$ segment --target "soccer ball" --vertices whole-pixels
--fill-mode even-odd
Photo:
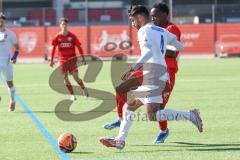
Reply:
[[[69,153],[73,151],[77,146],[77,142],[76,138],[73,134],[69,133],[65,133],[61,135],[60,136],[58,139],[58,146],[60,150],[66,153]]]

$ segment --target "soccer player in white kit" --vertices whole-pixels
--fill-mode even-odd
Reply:
[[[13,68],[12,64],[16,63],[17,57],[19,53],[19,47],[16,36],[13,32],[8,29],[5,28],[5,22],[6,18],[4,14],[2,13],[0,13],[0,72],[3,76],[7,83],[9,95],[10,95],[10,99],[9,110],[10,112],[15,110],[15,88],[13,82]],[[11,53],[12,51],[12,45],[15,49],[13,57]]]
[[[125,141],[127,137],[128,131],[131,125],[134,118],[133,112],[138,108],[143,105],[145,105],[148,118],[151,121],[162,121],[166,120],[170,121],[177,120],[187,120],[193,123],[201,133],[202,131],[202,121],[199,114],[198,110],[195,109],[188,112],[178,111],[166,109],[160,110],[160,105],[163,101],[163,97],[162,93],[169,80],[165,59],[166,47],[179,51],[183,49],[183,45],[178,41],[176,36],[164,29],[153,24],[149,23],[149,13],[145,6],[137,5],[137,6],[133,6],[130,12],[130,18],[132,22],[132,25],[138,29],[138,39],[140,47],[141,52],[141,56],[128,72],[125,73],[124,78],[127,79],[131,76],[132,73],[141,67],[143,67],[143,82],[142,86],[138,87],[135,92],[135,96],[130,99],[124,106],[123,117],[120,127],[118,136],[114,138],[100,138],[100,142],[104,145],[108,147],[114,147],[118,149],[123,149],[125,145]]]

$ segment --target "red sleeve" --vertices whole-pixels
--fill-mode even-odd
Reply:
[[[83,56],[84,52],[83,54],[83,48],[82,50],[81,44],[77,37],[73,34],[72,35],[74,38],[74,42],[76,46],[78,49],[80,55]]]
[[[177,26],[176,25],[172,25],[168,27],[167,30],[175,35],[176,35],[177,39],[180,41],[181,36],[181,32]]]
[[[55,46],[57,45],[57,39],[58,35],[57,35],[53,38],[52,43],[52,45]]]
[[[52,46],[53,46],[51,54],[51,60],[50,58],[51,63],[53,63],[53,59],[54,59],[55,52],[57,45],[57,36],[55,36],[52,41]]]

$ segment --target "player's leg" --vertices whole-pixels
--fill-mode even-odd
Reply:
[[[84,92],[84,94],[87,98],[89,95],[88,91],[83,82],[82,79],[79,78],[78,72],[76,69],[75,71],[71,73],[74,79],[78,84]]]
[[[123,107],[127,100],[127,93],[132,89],[134,89],[138,87],[142,82],[141,83],[141,78],[134,76],[132,78],[122,82],[121,84],[116,87],[116,106],[118,115],[118,119],[109,123],[105,124],[103,127],[106,129],[110,130],[120,126],[121,121],[123,112]]]
[[[68,69],[69,67],[68,66],[69,62],[67,61],[68,62],[63,61],[65,62],[60,62],[60,64],[59,68],[61,73],[63,77],[64,83],[66,87],[70,94],[70,100],[75,101],[76,99],[75,94],[74,96],[74,91],[71,83],[68,77],[68,73],[69,69]]]
[[[164,142],[169,135],[169,130],[167,126],[167,120],[163,121],[159,121],[158,123],[160,131],[160,132],[154,140],[153,143],[156,144],[164,143]],[[160,109],[164,109],[165,108],[165,104],[160,104]]]
[[[9,66],[4,67],[4,69],[2,71],[4,77],[7,83],[9,96],[10,97],[9,110],[10,112],[15,110],[15,94],[16,92],[15,87],[13,81],[13,68],[12,64],[7,65]]]
[[[146,107],[146,112],[148,117],[150,121],[159,121],[159,122],[167,120],[168,121],[181,121],[179,120],[185,121],[189,121],[193,123],[197,128],[200,131],[198,132],[202,132],[203,128],[202,121],[199,111],[196,109],[190,110],[189,112],[172,110],[168,109],[160,109],[160,104],[155,102],[157,102],[157,97],[150,97],[144,102]]]
[[[165,110],[158,110],[156,113],[156,117],[157,121],[166,121],[164,120],[171,121],[181,121],[179,120],[185,121],[189,121],[193,123],[197,128],[200,131],[198,132],[202,132],[203,130],[203,126],[199,111],[196,109],[190,110],[189,112],[181,111],[172,110],[168,109],[163,109]]]
[[[68,73],[66,72],[63,73],[64,78],[64,82],[66,86],[66,87],[68,90],[71,96],[70,95],[70,100],[75,101],[76,99],[76,95],[75,97],[73,87],[68,77]]]
[[[8,88],[8,92],[10,97],[9,112],[16,110],[15,109],[15,95],[16,91],[14,86],[13,81],[7,81]]]
[[[118,136],[115,138],[101,138],[100,141],[102,144],[108,147],[114,147],[118,149],[123,149],[125,145],[125,141],[127,137],[129,129],[130,129],[133,120],[134,120],[132,116],[133,116],[133,112],[139,108],[141,105],[142,107],[142,102],[137,99],[136,100],[133,96],[126,104],[125,102],[123,113],[123,118],[122,118],[120,127]]]
[[[175,84],[175,69],[168,69],[168,71],[170,79],[170,84],[167,84],[164,90],[162,95],[163,97],[163,102],[160,106],[160,109],[164,109],[169,100],[171,93]],[[160,132],[157,136],[153,142],[155,144],[157,144],[164,143],[164,142],[169,135],[169,131],[167,123],[167,121],[160,121],[162,122],[158,122],[159,126]]]

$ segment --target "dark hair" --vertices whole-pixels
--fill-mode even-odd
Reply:
[[[63,17],[62,18],[61,17],[59,21],[60,23],[63,22],[68,23],[69,22],[68,18],[64,17]]]
[[[157,3],[153,5],[153,8],[155,8],[159,11],[163,12],[167,14],[169,14],[169,6],[168,8],[167,4],[163,3]]]
[[[149,13],[148,9],[144,6],[140,5],[133,5],[135,6],[130,6],[132,7],[128,10],[129,16],[135,16],[139,14],[140,14],[146,17],[149,17]]]
[[[5,15],[1,12],[0,13],[0,19],[2,19],[6,20],[6,19]]]

